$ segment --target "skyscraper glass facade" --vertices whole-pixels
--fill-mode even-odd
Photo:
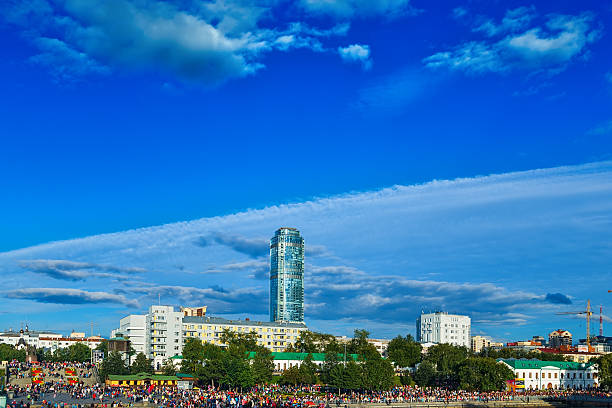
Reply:
[[[271,268],[270,273],[270,320],[278,322],[304,322],[304,288],[303,284],[304,272],[304,241],[297,229],[293,228],[280,228],[276,232],[270,243]]]

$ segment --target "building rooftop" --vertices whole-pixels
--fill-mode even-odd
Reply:
[[[301,328],[305,329],[308,327],[303,323],[268,322],[245,320],[232,320],[216,317],[209,317],[185,316],[183,319],[183,323],[190,324],[209,324],[230,325],[234,325],[258,327],[272,327],[295,328]]]
[[[497,361],[502,361],[510,366],[515,369],[541,369],[547,367],[552,367],[561,369],[578,370],[584,370],[590,367],[593,364],[587,363],[568,362],[556,361],[544,361],[538,360],[516,359],[500,359]]]
[[[310,353],[288,352],[273,352],[269,354],[271,354],[275,360],[285,360],[304,361],[309,354],[311,354],[313,361],[317,361],[320,362],[325,361],[325,353]],[[358,361],[358,354],[347,354],[346,357],[347,361],[351,360]],[[255,358],[256,352],[249,352],[248,358],[251,359]],[[344,354],[338,353],[339,362],[344,360]]]

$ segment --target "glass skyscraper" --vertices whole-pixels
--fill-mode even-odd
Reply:
[[[271,260],[270,279],[270,320],[277,322],[304,322],[304,316],[304,241],[297,229],[284,227],[277,230],[270,243],[270,256]]]

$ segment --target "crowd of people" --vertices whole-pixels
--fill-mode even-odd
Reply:
[[[44,378],[46,382],[53,380],[59,380],[62,378],[66,368],[71,368],[76,370],[76,374],[81,378],[89,378],[93,376],[93,371],[94,365],[90,363],[72,362],[40,362],[30,363],[26,362],[12,361],[7,366],[9,377],[20,379],[33,377],[32,368],[38,368],[43,371],[39,374],[35,375],[39,377]]]
[[[8,406],[12,408],[30,408],[30,405],[40,405],[44,408],[104,408],[129,407],[140,402],[146,402],[150,405],[163,408],[343,408],[352,404],[365,404],[369,403],[384,404],[431,402],[445,403],[479,401],[483,402],[519,400],[525,401],[531,398],[566,398],[579,396],[586,397],[612,398],[612,394],[595,390],[569,391],[552,390],[548,391],[530,391],[520,394],[505,392],[487,392],[451,390],[441,388],[397,387],[387,391],[347,392],[343,393],[333,392],[320,386],[290,387],[274,385],[260,386],[247,390],[225,390],[212,387],[197,388],[186,390],[165,386],[113,387],[102,385],[69,384],[51,381],[40,385],[31,385],[24,387],[8,387],[14,395]]]

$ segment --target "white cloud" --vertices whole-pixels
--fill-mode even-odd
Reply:
[[[509,32],[516,32],[525,28],[529,25],[536,16],[535,7],[531,6],[532,7],[520,7],[507,11],[501,22],[497,25],[492,19],[487,19],[474,28],[473,31],[478,32],[482,32],[491,37]]]
[[[594,27],[593,16],[587,12],[577,16],[561,15],[548,15],[545,27],[534,27],[518,34],[515,31],[526,26],[532,19],[531,14],[523,14],[511,18],[497,26],[491,24],[477,27],[475,31],[481,31],[493,36],[503,32],[513,31],[498,41],[473,41],[462,43],[450,51],[439,52],[424,59],[423,63],[430,68],[446,68],[476,74],[491,72],[501,73],[513,70],[547,70],[552,73],[561,71],[571,61],[587,52],[587,45],[599,38],[600,32]]]
[[[589,135],[601,136],[604,135],[612,135],[612,120],[610,120],[597,126],[591,129],[586,133]]]
[[[468,10],[466,8],[462,7],[457,7],[452,10],[452,14],[453,18],[458,19],[458,20],[463,18],[469,14]]]
[[[77,289],[57,288],[27,288],[21,289],[8,290],[3,293],[6,298],[12,299],[29,300],[41,303],[64,304],[99,304],[103,303],[120,304],[129,307],[138,307],[138,302],[127,298],[125,296],[103,292],[86,291]]]
[[[12,298],[75,303],[87,294],[76,293],[67,298],[35,288],[53,286],[58,280],[41,273],[34,285],[19,263],[24,260],[66,260],[98,265],[139,267],[147,269],[147,282],[110,281],[104,290],[123,296],[114,303],[137,302],[144,306],[156,301],[160,293],[165,304],[209,304],[211,315],[222,313],[265,314],[268,307],[268,282],[250,278],[265,274],[267,241],[280,225],[297,226],[305,238],[307,247],[324,248],[335,257],[306,256],[306,302],[309,306],[307,320],[314,329],[329,327],[328,319],[357,322],[376,321],[376,326],[412,324],[421,307],[438,307],[472,314],[480,327],[496,335],[496,320],[524,326],[526,331],[534,331],[534,327],[560,324],[550,313],[551,308],[561,309],[565,298],[571,299],[575,306],[588,298],[597,303],[604,301],[607,293],[593,293],[592,288],[606,285],[612,252],[612,161],[590,164],[452,180],[434,181],[420,185],[400,186],[270,207],[229,215],[45,244],[0,254],[0,274],[16,288],[35,292],[17,292]],[[96,291],[95,281],[64,281],[67,291]],[[577,274],[589,280],[589,286],[574,285]],[[225,273],[194,274],[185,271],[217,271]],[[91,313],[106,314],[106,308],[98,306]],[[529,276],[530,288],[525,289],[525,276]],[[358,302],[369,307],[361,309],[354,306]]]
[[[341,57],[344,61],[353,62],[357,62],[361,63],[364,70],[369,70],[372,66],[372,61],[370,57],[370,47],[367,45],[353,44],[345,47],[339,47],[338,51]]]
[[[404,15],[411,15],[418,14],[419,10],[415,9],[410,3],[410,0],[378,0],[374,1],[370,0],[302,0],[301,4],[304,9],[311,12],[329,15],[340,18],[368,17],[381,16],[393,18]]]
[[[70,82],[78,80],[83,77],[91,74],[98,75],[108,74],[111,70],[107,67],[102,65],[84,53],[76,50],[57,38],[39,37],[33,42],[41,52],[30,57],[29,61],[33,63],[42,65],[49,69],[53,76],[60,82]]]
[[[46,66],[58,80],[73,80],[93,74],[106,73],[111,68],[160,72],[183,80],[207,84],[215,84],[230,79],[248,76],[263,68],[262,57],[265,53],[275,50],[287,51],[298,48],[304,48],[319,52],[326,50],[321,41],[325,37],[346,35],[350,24],[344,23],[323,29],[302,23],[275,20],[273,10],[277,5],[277,1],[261,2],[250,0],[216,0],[198,3],[126,0],[106,1],[70,0],[54,3],[43,0],[28,0],[3,7],[5,19],[25,32],[26,38],[31,39],[42,52],[32,57],[30,61]]]

